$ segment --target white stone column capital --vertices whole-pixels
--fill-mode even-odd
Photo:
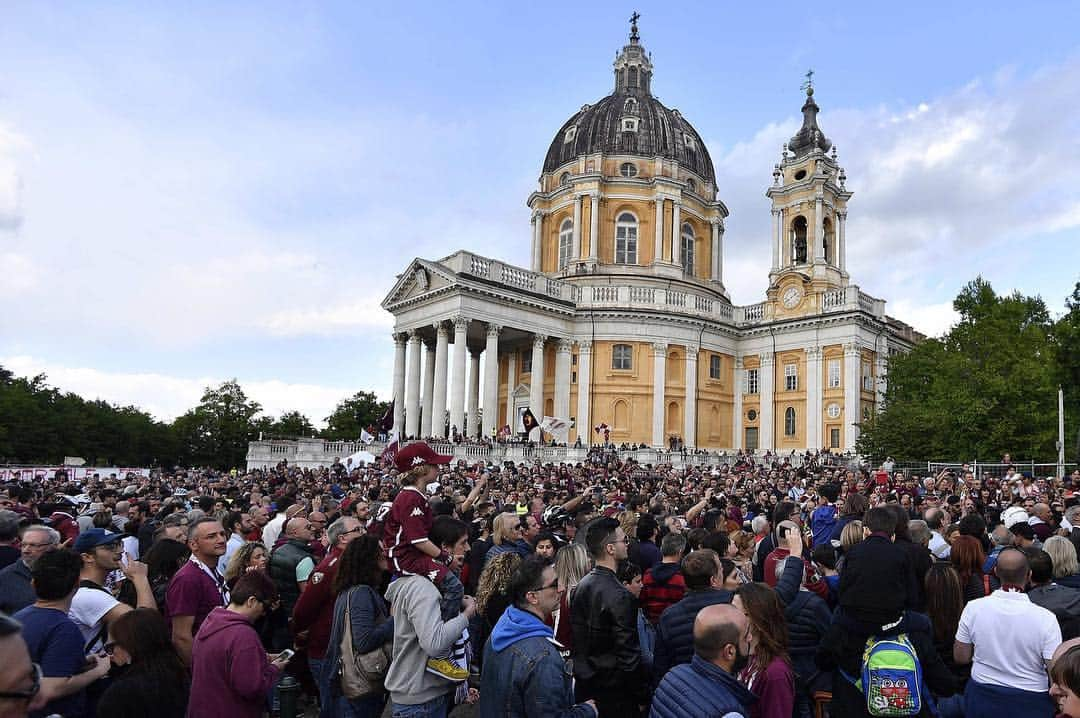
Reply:
[[[410,333],[406,332],[400,332],[396,331],[391,334],[395,347],[400,346],[405,346],[409,338]]]
[[[449,330],[445,322],[441,321],[432,323],[432,328],[436,333],[436,335],[449,336]]]
[[[465,316],[459,315],[453,318],[452,321],[455,331],[456,332],[466,330],[471,320]]]
[[[502,328],[499,324],[488,323],[486,330],[486,337],[494,337],[498,338],[501,332]]]
[[[573,341],[564,338],[560,338],[557,343],[557,352],[561,354],[570,354],[572,350]]]
[[[533,342],[534,350],[538,345],[541,349],[546,342],[548,338],[546,335],[538,334],[534,334],[533,338]]]
[[[851,342],[843,344],[844,357],[850,357],[854,356],[858,357],[861,356],[861,348],[859,344],[855,342]]]
[[[591,354],[593,350],[593,344],[591,340],[582,340],[577,342],[578,346],[579,355]]]
[[[818,346],[810,346],[805,349],[806,357],[808,361],[819,361],[822,356],[822,349]]]
[[[759,353],[759,361],[762,366],[770,365],[770,366],[774,364],[775,358],[774,354],[770,352]]]
[[[651,346],[652,355],[656,357],[665,357],[666,359],[668,348],[667,343],[659,342],[654,342]]]
[[[700,348],[696,346],[687,345],[685,353],[687,362],[697,362],[698,360]]]

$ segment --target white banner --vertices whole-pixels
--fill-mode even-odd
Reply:
[[[21,481],[46,480],[53,479],[57,471],[62,470],[66,471],[69,479],[76,481],[83,481],[97,474],[102,479],[106,479],[115,474],[119,478],[126,477],[129,473],[149,478],[150,468],[128,467],[81,467],[59,466],[26,466],[24,467],[0,467],[0,481],[4,482]]]

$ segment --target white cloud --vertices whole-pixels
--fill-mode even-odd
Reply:
[[[100,399],[123,406],[134,405],[159,419],[169,421],[198,404],[206,387],[215,387],[232,377],[182,377],[149,372],[110,372],[92,368],[45,362],[31,356],[20,355],[0,358],[0,364],[20,376],[34,376],[44,372],[47,376],[47,383],[64,391],[75,393],[88,400]],[[298,410],[305,415],[318,427],[325,426],[323,420],[340,401],[355,392],[344,387],[307,383],[293,383],[274,380],[254,381],[239,377],[238,381],[248,397],[260,403],[264,413],[276,417],[289,410]]]
[[[280,336],[319,335],[330,335],[344,333],[355,333],[357,329],[389,329],[393,324],[393,317],[382,309],[378,299],[366,299],[327,307],[304,309],[294,309],[277,312],[263,319],[259,324],[273,334]]]
[[[29,153],[30,145],[28,139],[0,121],[0,230],[18,228],[22,221],[22,176],[19,169],[20,163]]]

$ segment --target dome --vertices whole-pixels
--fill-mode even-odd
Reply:
[[[651,92],[652,66],[650,58],[640,44],[635,23],[632,27],[629,44],[624,47],[614,63],[616,91],[594,103],[584,106],[563,125],[551,143],[544,162],[543,172],[551,172],[567,162],[582,156],[597,153],[608,155],[632,155],[650,159],[658,156],[673,160],[715,186],[715,171],[706,147],[697,131],[675,110],[667,108]]]

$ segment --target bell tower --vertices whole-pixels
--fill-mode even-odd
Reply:
[[[801,297],[847,286],[845,229],[848,200],[853,194],[845,188],[846,177],[844,169],[838,164],[836,148],[817,125],[819,108],[814,99],[811,70],[805,84],[806,98],[802,107],[803,121],[801,128],[783,148],[780,162],[774,166],[772,186],[766,192],[772,203],[772,256],[768,296],[771,301],[779,300],[787,310],[795,310]]]

